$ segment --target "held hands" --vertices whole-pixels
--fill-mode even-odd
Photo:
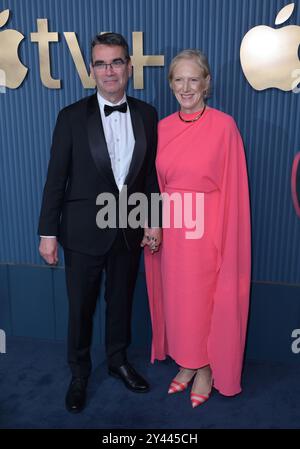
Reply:
[[[144,230],[144,235],[143,239],[141,243],[141,247],[145,247],[146,245],[150,248],[151,254],[153,254],[159,250],[162,239],[162,232],[161,228],[151,228],[145,227]]]
[[[57,239],[55,238],[49,238],[41,237],[39,248],[39,252],[42,257],[48,264],[52,265],[56,265],[58,262],[58,246]]]

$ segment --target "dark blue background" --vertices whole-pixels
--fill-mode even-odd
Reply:
[[[144,72],[144,90],[134,90],[131,83],[128,92],[155,105],[161,118],[178,108],[167,83],[167,68],[172,57],[183,48],[198,47],[208,55],[213,75],[213,89],[209,104],[232,115],[237,122],[244,140],[250,181],[252,218],[253,258],[251,308],[248,347],[248,356],[297,360],[300,356],[291,353],[291,331],[300,326],[300,221],[293,207],[290,183],[292,164],[296,153],[300,151],[300,94],[270,89],[260,92],[253,90],[244,77],[239,60],[239,50],[242,39],[249,29],[262,24],[274,27],[276,15],[288,2],[277,0],[25,0],[8,0],[0,2],[0,10],[10,8],[11,18],[0,33],[6,29],[15,29],[25,34],[19,53],[23,63],[30,69],[20,89],[10,90],[0,96],[0,325],[10,335],[64,338],[66,323],[66,302],[62,268],[52,269],[45,267],[38,254],[37,223],[43,185],[45,178],[52,132],[58,111],[64,106],[92,93],[83,88],[62,32],[75,31],[87,65],[91,37],[99,31],[117,31],[125,35],[131,47],[133,31],[142,31],[144,39],[144,54],[160,54],[165,56],[165,67],[145,67]],[[50,44],[52,77],[62,79],[62,90],[47,89],[42,85],[39,74],[38,45],[30,41],[30,33],[37,31],[36,18],[48,18],[49,31],[59,32],[59,42]],[[134,330],[140,344],[148,342],[150,333],[143,269],[142,264],[136,292]],[[294,24],[300,25],[300,3],[296,2],[295,12],[284,26]],[[98,341],[103,332],[102,319],[97,311],[95,337]]]

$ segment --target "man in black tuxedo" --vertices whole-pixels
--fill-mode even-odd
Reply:
[[[130,342],[131,314],[133,292],[138,268],[141,246],[149,245],[153,252],[158,250],[161,237],[159,228],[140,227],[135,229],[129,227],[99,228],[96,223],[96,215],[100,208],[96,204],[97,196],[105,192],[112,195],[118,204],[125,185],[129,195],[138,192],[146,194],[150,202],[150,194],[159,192],[155,168],[157,136],[157,114],[155,108],[144,102],[125,95],[125,91],[132,69],[127,43],[121,34],[106,33],[95,37],[92,43],[92,53],[91,72],[97,84],[97,93],[65,108],[59,113],[54,133],[46,183],[44,189],[39,225],[40,245],[40,254],[50,265],[58,262],[57,250],[59,241],[64,250],[66,280],[69,302],[68,360],[72,375],[72,379],[66,396],[66,406],[69,412],[81,412],[85,404],[87,381],[91,371],[90,349],[93,317],[99,292],[101,273],[106,272],[105,298],[106,302],[106,334],[105,341],[109,374],[122,380],[127,388],[135,392],[145,392],[149,390],[148,384],[127,361],[126,350]]]

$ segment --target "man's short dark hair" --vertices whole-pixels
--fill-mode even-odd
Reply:
[[[128,44],[124,37],[120,34],[116,33],[103,33],[105,34],[100,34],[96,35],[92,41],[91,46],[91,61],[92,59],[92,54],[93,48],[97,45],[119,46],[123,48],[124,50],[125,59],[130,61],[129,49]]]

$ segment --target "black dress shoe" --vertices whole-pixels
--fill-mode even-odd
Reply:
[[[85,407],[86,395],[87,379],[79,377],[73,377],[69,386],[65,400],[66,408],[69,412],[74,413],[78,413],[82,411]]]
[[[111,376],[121,379],[127,388],[134,392],[141,393],[148,392],[150,387],[146,380],[141,377],[134,369],[129,363],[125,363],[125,364],[119,367],[109,367],[108,372]]]

